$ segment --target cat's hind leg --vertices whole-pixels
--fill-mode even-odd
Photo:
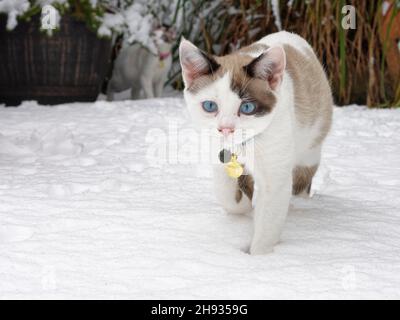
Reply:
[[[113,101],[114,99],[114,90],[112,80],[111,80],[108,82],[106,96],[107,94],[107,101]]]
[[[215,191],[217,199],[226,212],[230,214],[246,214],[252,211],[252,204],[251,199],[253,194],[254,184],[253,180],[251,176],[242,176],[238,179],[235,179],[228,176],[223,167],[218,165],[214,170],[214,177]]]
[[[134,100],[140,99],[140,94],[141,90],[140,87],[134,85],[134,86],[131,87],[131,99]]]
[[[292,193],[293,195],[306,197],[310,195],[312,180],[318,168],[318,164],[311,166],[296,166],[293,170],[293,180]]]
[[[321,145],[311,149],[304,153],[298,164],[294,168],[292,172],[293,179],[292,190],[292,194],[296,196],[309,197],[311,189],[312,184],[312,180],[319,166],[321,154]]]
[[[143,74],[140,78],[140,83],[144,93],[145,98],[148,99],[154,98],[154,94],[152,80],[150,75]]]
[[[163,90],[164,86],[164,83],[163,79],[161,79],[159,80],[154,85],[154,91],[155,97],[159,97],[158,98],[162,97]]]

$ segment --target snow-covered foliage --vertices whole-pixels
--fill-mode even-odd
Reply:
[[[194,6],[197,8],[196,3],[201,1],[161,0],[82,0],[80,10],[84,11],[86,17],[89,10],[94,17],[94,21],[90,21],[91,27],[97,28],[99,36],[112,36],[114,33],[123,35],[125,42],[129,43],[138,42],[152,51],[156,51],[152,32],[156,26],[164,24],[173,26],[176,31],[187,22],[187,17],[191,15]],[[36,12],[46,5],[52,5],[61,12],[66,12],[69,10],[74,10],[74,3],[67,0],[0,0],[0,13],[8,14],[7,30],[13,30],[17,25],[17,19],[28,16],[32,12]],[[210,5],[202,5],[206,8]]]
[[[95,16],[97,30],[99,35],[111,37],[115,33],[123,35],[124,42],[129,44],[134,42],[138,42],[152,51],[156,50],[152,30],[158,25],[165,24],[173,27],[178,35],[184,34],[189,39],[197,43],[204,42],[202,29],[206,23],[209,34],[216,34],[221,32],[222,22],[221,17],[224,12],[229,12],[231,16],[241,11],[224,0],[207,1],[197,0],[188,1],[179,0],[82,0],[85,10],[92,10]],[[7,29],[12,30],[17,26],[17,18],[27,15],[30,9],[42,7],[49,4],[66,11],[71,8],[71,3],[67,0],[0,0],[0,13],[8,14]],[[277,0],[270,0],[275,18],[276,24],[280,29],[279,5]],[[218,44],[215,44],[217,50]]]
[[[282,30],[282,26],[280,14],[279,1],[280,0],[271,0],[272,10],[273,13],[275,18],[275,23],[278,29],[278,30]],[[290,6],[291,6],[291,2],[289,1],[287,5]]]
[[[16,27],[18,23],[17,19],[25,15],[31,10],[35,8],[41,8],[49,4],[54,6],[63,7],[68,7],[68,0],[0,0],[0,14],[7,14],[7,24],[6,26],[7,30],[12,30]],[[90,0],[93,1],[98,1],[96,0]]]
[[[138,42],[152,51],[156,50],[152,30],[159,25],[166,25],[172,27],[178,36],[183,35],[194,42],[198,42],[202,39],[201,30],[201,24],[204,20],[213,21],[215,27],[210,30],[212,32],[222,25],[218,19],[220,13],[218,9],[224,0],[207,1],[197,0],[188,1],[182,0],[136,0],[132,1],[123,1],[117,6],[108,6],[110,13],[106,13],[103,18],[99,30],[99,34],[104,35],[110,35],[114,32],[122,34],[126,43]]]
[[[158,26],[165,24],[170,25],[173,23],[171,16],[179,0],[167,1],[169,0],[136,0],[134,1],[120,1],[117,5],[113,5],[110,1],[104,1],[103,5],[109,10],[100,18],[101,22],[98,32],[100,36],[110,36],[114,33],[123,35],[124,43],[129,44],[137,42],[156,54],[155,37],[152,31]]]
[[[15,28],[17,24],[17,18],[25,13],[30,7],[30,2],[27,0],[0,0],[0,13],[5,13],[8,15],[7,26],[7,30],[11,30]]]

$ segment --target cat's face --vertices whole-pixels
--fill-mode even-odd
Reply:
[[[153,30],[152,36],[156,44],[160,51],[164,52],[168,52],[171,51],[172,47],[175,42],[176,38],[176,34],[173,28],[168,28],[163,26],[157,28]]]
[[[286,63],[284,50],[280,47],[265,48],[263,52],[254,58],[244,50],[224,57],[211,57],[183,38],[180,45],[180,59],[185,86],[184,95],[190,113],[194,121],[199,127],[211,130],[211,134],[239,143],[260,133],[266,129],[271,121]]]

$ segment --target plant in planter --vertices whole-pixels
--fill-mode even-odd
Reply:
[[[92,101],[97,97],[101,83],[107,70],[111,48],[111,41],[118,34],[123,46],[138,43],[156,55],[157,50],[151,34],[154,25],[165,24],[173,26],[179,38],[183,35],[201,47],[209,51],[209,37],[205,31],[204,22],[215,27],[208,32],[214,32],[221,29],[218,12],[225,0],[210,1],[206,0],[0,0],[0,40],[2,44],[0,51],[0,59],[4,62],[0,67],[0,102],[9,105],[19,104],[22,100],[33,99],[41,103],[52,104],[73,101]],[[41,28],[41,13],[42,7],[49,4],[56,8],[57,20],[57,30]],[[170,73],[170,81],[176,83],[179,78],[180,71],[176,44],[174,52],[174,65]]]
[[[37,100],[41,103],[48,104],[54,104],[75,101],[91,101],[95,100],[99,92],[107,67],[110,55],[111,45],[110,39],[99,37],[96,32],[101,24],[101,19],[106,9],[101,2],[94,1],[50,0],[29,1],[25,0],[0,0],[0,13],[7,14],[0,14],[0,40],[2,44],[0,50],[0,102],[9,105],[17,105],[23,100]],[[55,16],[56,30],[42,28],[46,17],[41,17],[42,7],[50,4]]]
[[[157,51],[151,35],[154,25],[166,23],[174,26],[180,36],[187,23],[185,13],[198,12],[200,8],[211,6],[211,2],[204,1],[170,0],[0,0],[0,58],[2,62],[0,69],[0,102],[9,105],[19,104],[22,100],[33,99],[46,104],[54,104],[73,101],[92,101],[96,98],[108,67],[112,44],[110,39],[115,39],[114,35],[120,35],[123,45],[139,43],[151,52]],[[42,8],[47,5],[51,5],[56,15],[56,30],[43,28]],[[189,38],[197,38],[201,17],[195,17],[197,29]]]

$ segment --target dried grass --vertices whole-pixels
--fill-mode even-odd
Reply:
[[[388,41],[382,41],[380,36],[382,25],[382,0],[373,1],[367,0],[353,0],[344,2],[344,0],[316,0],[312,1],[294,0],[291,7],[287,7],[287,0],[280,0],[280,13],[283,30],[295,32],[307,39],[313,47],[324,65],[333,88],[335,99],[338,104],[347,104],[351,103],[366,104],[371,107],[387,107],[400,105],[400,84],[398,80],[394,82],[388,74],[386,55],[388,48]],[[226,54],[238,47],[251,43],[268,34],[277,31],[270,1],[238,0],[225,0],[211,13],[201,21],[201,34],[194,37],[188,30],[182,30],[182,34],[189,38],[193,39],[204,49],[215,54]],[[341,26],[342,15],[341,10],[344,4],[351,4],[356,8],[357,20],[357,26],[355,30],[344,30]],[[397,10],[393,10],[393,19],[400,19]],[[201,4],[197,9],[201,11]]]

